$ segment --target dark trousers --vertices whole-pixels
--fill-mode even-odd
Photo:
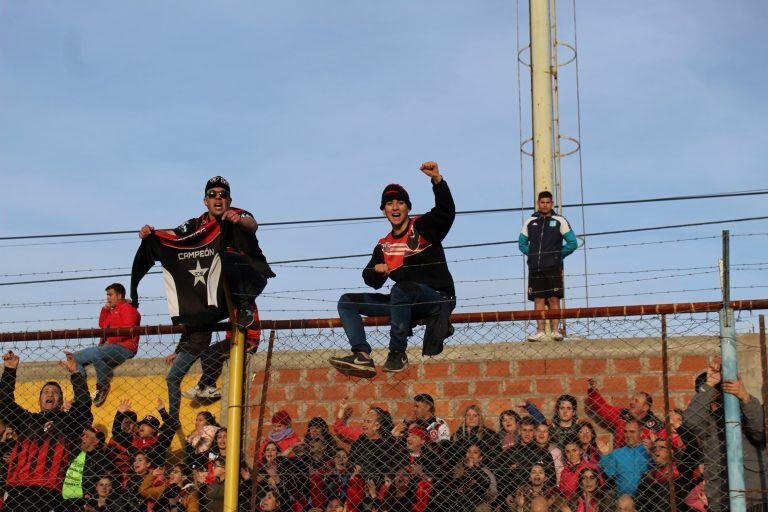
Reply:
[[[410,333],[411,318],[425,318],[439,313],[441,302],[449,300],[444,294],[423,284],[411,282],[399,282],[392,287],[390,294],[368,293],[343,294],[338,303],[338,310],[342,324],[353,351],[371,353],[371,347],[366,340],[362,316],[390,316],[390,350],[405,351],[407,347],[407,339]]]
[[[201,360],[202,374],[198,384],[199,387],[211,386],[214,387],[223,370],[223,364],[228,356],[231,346],[231,339],[225,339],[209,346],[201,356]]]
[[[239,253],[227,252],[222,252],[220,255],[222,263],[222,269],[229,285],[235,307],[239,309],[247,309],[252,306],[256,298],[263,290],[267,283],[267,279],[257,272],[253,268],[245,257]]]

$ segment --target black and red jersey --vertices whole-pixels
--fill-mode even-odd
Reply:
[[[253,233],[247,233],[228,222],[221,223],[206,213],[181,225],[172,233],[157,231],[142,241],[133,262],[131,281],[131,296],[133,304],[138,304],[138,284],[157,260],[161,263],[169,313],[174,324],[204,325],[217,322],[228,315],[221,285],[222,263],[219,254],[223,251],[234,251],[243,254],[256,271],[265,277],[274,277]],[[251,216],[247,211],[231,208],[242,216]]]
[[[65,472],[70,462],[71,454],[77,451],[84,429],[92,424],[91,402],[85,377],[78,373],[71,374],[71,381],[74,392],[74,399],[70,411],[55,410],[35,413],[27,411],[15,402],[14,395],[16,376],[16,369],[5,368],[0,381],[0,415],[17,433],[17,441],[11,452],[8,467],[6,485],[10,487],[40,487],[52,490],[61,489]]]
[[[376,264],[386,263],[390,270],[389,277],[395,282],[406,281],[420,283],[451,296],[455,295],[453,279],[447,264],[444,250],[441,244],[451,227],[455,217],[455,207],[452,196],[444,179],[432,186],[435,197],[435,207],[426,214],[409,219],[408,227],[396,237],[392,232],[379,240],[373,252],[371,259],[363,271],[363,280],[370,286],[377,289],[385,284],[387,277],[373,270]]]

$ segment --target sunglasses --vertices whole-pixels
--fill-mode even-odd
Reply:
[[[225,190],[221,191],[208,190],[205,194],[207,198],[219,198],[226,199],[230,197],[230,192]]]

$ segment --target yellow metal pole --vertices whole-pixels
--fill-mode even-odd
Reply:
[[[230,290],[228,283],[224,279],[224,288],[230,319],[232,323],[232,344],[230,350],[230,373],[228,386],[227,435],[227,455],[225,463],[225,473],[224,512],[237,512],[239,499],[240,457],[242,433],[241,433],[243,401],[243,373],[245,357],[245,334],[236,325],[233,305]]]
[[[530,19],[531,75],[532,125],[533,139],[534,189],[534,203],[540,191],[554,191],[553,164],[553,109],[552,86],[552,60],[550,18],[550,0],[529,0]]]

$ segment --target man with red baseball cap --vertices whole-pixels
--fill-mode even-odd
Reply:
[[[342,295],[338,304],[339,315],[353,352],[350,356],[330,358],[329,363],[343,374],[366,378],[374,377],[376,372],[370,346],[367,342],[361,316],[389,316],[391,325],[388,357],[382,368],[385,372],[400,372],[406,368],[408,361],[406,354],[407,339],[411,332],[411,320],[415,318],[426,319],[427,325],[423,351],[424,355],[438,355],[442,350],[443,340],[454,331],[449,321],[450,313],[455,305],[455,292],[453,279],[448,269],[442,242],[449,231],[455,217],[455,206],[450,191],[435,162],[424,162],[419,169],[431,179],[436,206],[429,212],[420,216],[409,217],[412,205],[407,191],[399,184],[388,184],[382,194],[380,208],[391,225],[391,231],[377,242],[371,259],[362,272],[365,283],[375,289],[381,288],[389,277],[394,283],[389,294],[373,293],[350,293]]]

